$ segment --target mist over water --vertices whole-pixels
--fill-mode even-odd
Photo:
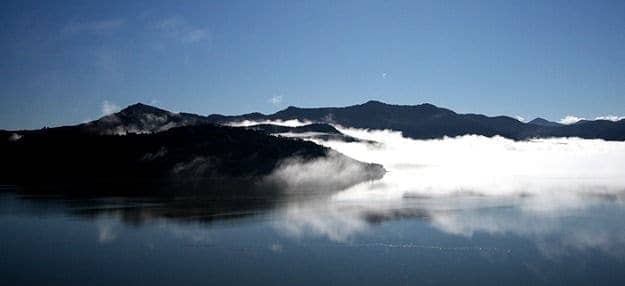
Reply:
[[[479,233],[499,236],[513,235],[531,239],[544,256],[556,257],[571,251],[599,250],[607,254],[625,255],[625,232],[621,231],[623,224],[612,219],[621,215],[625,204],[625,142],[568,138],[537,139],[526,141],[516,141],[497,136],[492,138],[472,135],[431,140],[415,140],[401,136],[401,132],[386,130],[367,130],[334,126],[342,133],[363,140],[359,142],[328,141],[303,137],[333,149],[359,161],[382,164],[387,171],[382,179],[357,185],[319,199],[291,202],[276,210],[278,219],[274,223],[274,229],[290,237],[320,236],[336,242],[349,242],[370,232],[376,224],[410,218],[427,220],[433,228],[450,235],[470,238]],[[316,172],[312,166],[306,166],[307,172]],[[392,247],[418,247],[414,245],[396,245]],[[603,216],[591,216],[600,209]],[[333,175],[320,169],[320,174]],[[287,179],[294,176],[282,176]]]
[[[412,196],[431,196],[468,194],[477,195],[535,195],[558,196],[584,193],[603,194],[615,194],[625,191],[625,142],[619,142],[573,138],[534,139],[529,141],[516,141],[497,136],[492,138],[472,135],[432,140],[415,140],[403,137],[400,132],[385,130],[367,130],[347,128],[336,126],[342,132],[353,137],[379,142],[375,144],[355,142],[326,141],[316,140],[317,143],[327,146],[357,160],[382,164],[388,172],[383,179],[372,183],[362,184],[346,190],[338,196],[344,199],[396,199]]]
[[[409,197],[424,197],[458,195],[493,195],[500,196],[519,195],[566,196],[584,194],[617,194],[625,192],[625,142],[595,139],[563,138],[534,139],[526,141],[516,141],[499,136],[491,137],[472,135],[426,140],[415,140],[403,136],[401,132],[390,130],[371,130],[332,125],[343,134],[362,140],[354,142],[315,139],[315,134],[303,133],[278,134],[277,136],[300,137],[330,148],[359,161],[380,164],[388,171],[381,180],[365,183],[346,189],[337,195],[335,199],[399,199]],[[342,182],[341,176],[350,177],[352,172],[328,172],[329,169],[343,169],[342,163],[334,166],[329,159],[325,164],[315,164],[297,167],[292,161],[289,165],[292,170],[305,170],[307,174],[314,173],[325,174],[314,178],[329,177],[335,182]],[[286,126],[301,126],[311,122],[295,120],[281,121],[246,121],[229,123],[233,126],[251,126],[259,124],[272,124]],[[286,180],[291,177],[295,180],[301,180],[300,175],[281,176]]]

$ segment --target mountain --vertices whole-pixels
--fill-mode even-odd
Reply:
[[[99,119],[77,126],[81,131],[89,133],[108,135],[117,134],[161,132],[175,127],[205,124],[210,123],[206,117],[198,115],[186,113],[175,113],[144,104],[138,103],[129,106],[119,112],[105,116]]]
[[[531,121],[528,122],[528,124],[530,124],[545,127],[560,127],[564,125],[556,122],[549,121],[545,119],[541,118],[536,118]]]
[[[438,107],[431,104],[409,105],[392,105],[377,101],[369,101],[363,104],[344,107],[309,108],[289,107],[273,114],[265,115],[256,113],[249,117],[245,115],[234,116],[214,115],[208,116],[209,121],[216,123],[224,123],[248,120],[256,121],[277,120],[296,120],[337,124],[349,127],[373,129],[390,129],[402,132],[404,136],[416,139],[430,139],[473,134],[487,136],[493,136],[497,135],[516,140],[524,140],[532,138],[559,137],[578,137],[590,139],[625,140],[625,120],[615,122],[602,120],[581,122],[573,125],[561,125],[547,126],[539,124],[524,123],[507,116],[498,116],[492,117],[476,114],[460,114],[448,109]]]
[[[475,134],[489,136],[499,135],[510,138],[519,139],[516,133],[525,132],[529,129],[524,123],[509,117],[490,117],[474,114],[458,114],[452,111],[429,104],[413,105],[391,105],[376,101],[370,101],[364,104],[337,108],[303,108],[291,107],[273,114],[265,116],[262,120],[288,120],[295,119],[307,121],[339,124],[347,127],[374,129],[390,129],[403,132],[405,136],[420,139],[441,138],[445,136],[455,136],[469,134]],[[230,118],[222,118],[217,123],[233,120],[252,120],[247,118],[234,117]],[[212,119],[220,117],[208,116]]]
[[[385,172],[381,165],[362,163],[322,146],[304,140],[273,136],[249,129],[198,123],[202,121],[185,121],[186,115],[178,116],[143,106],[134,106],[117,114],[119,121],[128,123],[135,127],[148,127],[162,130],[163,126],[146,124],[144,112],[132,115],[134,111],[158,112],[163,120],[156,120],[160,123],[197,124],[170,128],[164,131],[152,133],[128,133],[124,135],[108,135],[110,130],[132,130],[126,125],[99,125],[102,121],[91,124],[18,132],[0,131],[0,156],[4,162],[0,166],[0,184],[15,184],[25,189],[46,192],[60,192],[84,195],[164,195],[197,194],[215,196],[239,196],[247,194],[279,194],[295,192],[331,191],[340,189],[362,182],[381,178]],[[314,172],[303,172],[295,181],[288,176],[290,171],[310,170],[316,166],[326,166],[335,176],[319,181]],[[344,177],[343,172],[351,172]]]
[[[269,133],[308,138],[342,140],[351,142],[357,139],[346,136],[327,124],[337,124],[348,127],[371,129],[389,129],[403,132],[404,136],[416,139],[428,139],[458,136],[472,134],[487,136],[501,136],[516,140],[524,140],[534,138],[559,137],[578,137],[590,139],[625,140],[625,120],[615,122],[606,120],[582,121],[572,125],[565,125],[537,118],[527,123],[505,116],[490,117],[478,114],[462,114],[430,104],[410,105],[394,105],[376,101],[369,101],[363,104],[344,107],[302,108],[292,106],[272,114],[253,113],[231,116],[215,114],[207,116],[184,113],[175,113],[139,103],[129,106],[121,111],[88,123],[63,128],[91,134],[115,134],[160,132],[174,127],[209,124],[228,124],[246,121],[259,122],[256,126],[249,128]],[[295,120],[317,123],[306,127],[276,127],[260,124],[278,120]]]
[[[226,123],[233,121],[251,120],[252,121],[261,120],[265,115],[258,113],[252,113],[239,116],[211,116],[209,117],[187,113],[175,113],[140,103],[128,106],[119,112],[108,115],[96,120],[83,124],[63,128],[70,129],[76,129],[76,131],[89,134],[110,135],[122,135],[132,133],[138,134],[143,133],[154,133],[168,130],[176,127],[201,125],[218,123],[216,122]],[[332,126],[324,123],[319,123],[302,126],[292,127],[269,124],[259,124],[247,128],[270,134],[276,134],[280,133],[284,136],[311,139],[336,140],[351,142],[360,141],[357,139],[343,134]],[[225,119],[230,117],[230,121]]]

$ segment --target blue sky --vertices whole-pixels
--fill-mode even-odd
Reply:
[[[625,1],[242,1],[5,1],[0,4],[0,129],[35,128],[77,123],[99,117],[103,112],[137,102],[152,104],[171,110],[207,114],[213,113],[236,114],[256,111],[273,112],[290,105],[306,107],[351,105],[374,99],[400,104],[431,103],[458,111],[499,115],[521,116],[528,119],[539,116],[554,120],[570,115],[587,118],[625,114]]]

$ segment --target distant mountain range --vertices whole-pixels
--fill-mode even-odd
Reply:
[[[429,104],[411,105],[393,105],[375,101],[370,101],[363,104],[345,107],[307,108],[290,107],[272,114],[253,113],[230,116],[215,114],[206,116],[184,113],[175,113],[139,103],[128,107],[118,113],[110,115],[94,121],[76,126],[81,132],[103,134],[117,134],[151,132],[157,132],[180,126],[208,124],[228,124],[233,122],[252,121],[258,122],[279,120],[284,121],[293,119],[318,123],[305,128],[307,132],[336,133],[331,126],[325,126],[322,124],[337,124],[348,127],[374,129],[389,129],[403,132],[404,136],[416,139],[427,139],[458,136],[471,134],[487,136],[497,135],[516,140],[524,140],[534,138],[559,137],[577,137],[589,139],[625,140],[625,119],[615,122],[606,120],[584,121],[569,125],[565,125],[539,118],[526,123],[507,116],[498,116],[492,117],[476,114],[461,114]],[[257,129],[279,131],[271,133],[286,133],[299,130],[280,127],[259,126]]]
[[[349,127],[373,129],[390,129],[403,132],[404,136],[416,139],[427,139],[458,136],[471,134],[489,136],[499,135],[510,139],[521,140],[533,138],[558,137],[577,137],[590,139],[625,140],[625,119],[615,122],[606,120],[582,121],[575,124],[565,125],[538,118],[528,123],[524,123],[508,116],[497,116],[493,117],[477,114],[460,114],[450,110],[429,104],[411,105],[392,105],[377,101],[370,101],[363,104],[344,107],[314,108],[306,108],[290,107],[272,114],[267,115],[256,113],[235,116],[213,115],[208,116],[209,121],[215,123],[222,123],[246,120],[290,120],[294,119],[322,123],[331,123]]]

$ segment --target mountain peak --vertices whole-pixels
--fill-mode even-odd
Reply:
[[[556,122],[549,121],[545,119],[538,117],[528,122],[528,124],[536,125],[540,126],[549,127],[554,127],[561,126],[561,124]]]
[[[171,113],[167,111],[153,106],[142,103],[139,102],[128,106],[120,111],[119,113],[124,114],[130,114],[149,113]]]
[[[143,109],[157,109],[156,107],[139,102],[137,102],[137,103],[129,105],[125,108],[123,110]]]
[[[368,106],[367,105],[371,106],[382,105],[387,105],[386,103],[376,100],[370,100],[366,102],[362,105]]]
[[[116,134],[139,133],[160,132],[175,127],[210,123],[210,119],[199,115],[187,113],[175,113],[142,103],[137,103],[128,106],[116,113],[105,116],[97,120],[91,121],[83,126],[86,132],[100,134]]]

